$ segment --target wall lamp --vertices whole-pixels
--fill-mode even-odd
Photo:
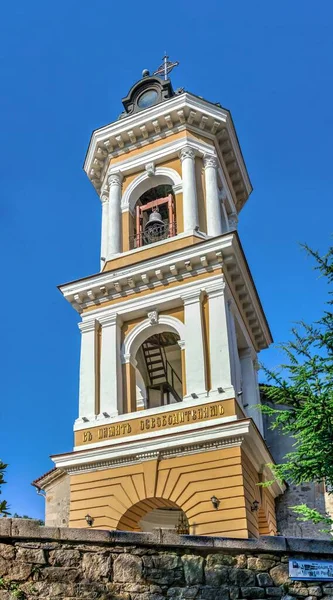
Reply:
[[[93,525],[94,519],[91,515],[87,514],[85,517],[85,519],[88,525],[89,526],[91,527]]]
[[[253,512],[257,512],[259,508],[259,502],[256,500],[255,499],[252,503],[251,507],[251,511]]]
[[[224,389],[222,387],[218,387],[217,389],[220,394],[224,393]]]
[[[218,509],[220,504],[220,501],[214,494],[211,498],[211,500],[212,504],[215,509]]]
[[[197,399],[198,398],[197,394],[193,393],[191,393],[191,397],[194,399]]]

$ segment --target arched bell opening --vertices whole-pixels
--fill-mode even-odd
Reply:
[[[177,235],[176,216],[175,199],[172,185],[168,184],[162,184],[151,188],[144,192],[139,198],[135,206],[135,214],[134,235],[132,241],[132,247],[136,248],[148,245]]]
[[[117,526],[117,530],[126,531],[151,532],[155,529],[173,529],[178,534],[189,534],[189,525],[186,515],[175,503],[163,498],[150,498],[141,501],[133,505],[120,519]]]
[[[135,356],[136,362],[136,396],[137,408],[154,408],[171,404],[182,401],[183,395],[182,372],[182,363],[181,350],[178,343],[180,339],[179,335],[169,331],[161,333],[156,333],[147,338],[140,346]]]

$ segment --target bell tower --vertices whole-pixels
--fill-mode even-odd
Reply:
[[[59,286],[63,295],[80,316],[81,347],[78,416],[74,424],[74,451],[53,457],[57,471],[70,476],[70,527],[87,527],[86,515],[95,528],[143,531],[167,527],[182,532],[245,538],[276,534],[274,498],[284,490],[276,483],[267,489],[256,484],[273,478],[267,463],[273,462],[262,436],[262,416],[255,407],[260,401],[257,374],[257,355],[273,341],[237,232],[238,217],[252,190],[230,111],[182,89],[174,90],[170,80],[146,72],[122,100],[124,110],[117,120],[93,132],[83,168],[101,201],[101,256],[99,273]]]

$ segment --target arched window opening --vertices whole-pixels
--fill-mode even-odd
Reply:
[[[141,345],[136,355],[137,367],[136,381],[137,383],[137,407],[152,408],[163,406],[182,401],[182,380],[181,351],[178,344],[179,336],[171,332],[166,332],[153,335],[144,341]],[[139,380],[141,384],[138,392],[138,385]]]
[[[131,241],[131,247],[135,248],[147,245],[176,235],[176,225],[175,202],[172,186],[167,184],[163,184],[152,188],[142,194],[136,204],[135,227],[134,235]]]
[[[135,504],[124,513],[117,525],[117,530],[130,531],[153,532],[156,528],[161,529],[172,529],[179,534],[189,534],[189,523],[186,514],[178,505],[166,498],[159,498],[155,497],[142,500]]]

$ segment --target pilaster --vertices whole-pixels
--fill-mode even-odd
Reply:
[[[198,397],[207,394],[206,387],[206,374],[205,361],[204,338],[201,300],[202,294],[202,290],[193,290],[183,295],[182,298],[184,305],[185,329],[186,333],[185,342],[185,354],[186,394],[185,398]]]
[[[121,345],[121,320],[117,314],[110,314],[99,319],[101,326],[101,354],[100,377],[100,411],[98,417],[100,419],[107,417],[114,417],[122,413],[123,404],[122,397],[123,390],[121,357],[120,353]]]
[[[88,421],[95,418],[98,398],[97,397],[97,322],[94,318],[80,323],[78,325],[81,332],[80,374],[79,377],[79,421]]]
[[[228,319],[228,308],[225,295],[225,289],[226,285],[222,276],[219,280],[205,287],[208,298],[209,306],[209,343],[211,378],[211,386],[210,395],[219,395],[222,393],[234,394],[234,389],[232,383],[231,362],[229,336]]]
[[[260,410],[255,407],[260,403],[259,388],[257,379],[256,360],[250,348],[240,351],[240,362],[242,374],[242,395],[243,405],[247,415],[252,418],[261,433],[263,433],[263,425],[262,414]]]

